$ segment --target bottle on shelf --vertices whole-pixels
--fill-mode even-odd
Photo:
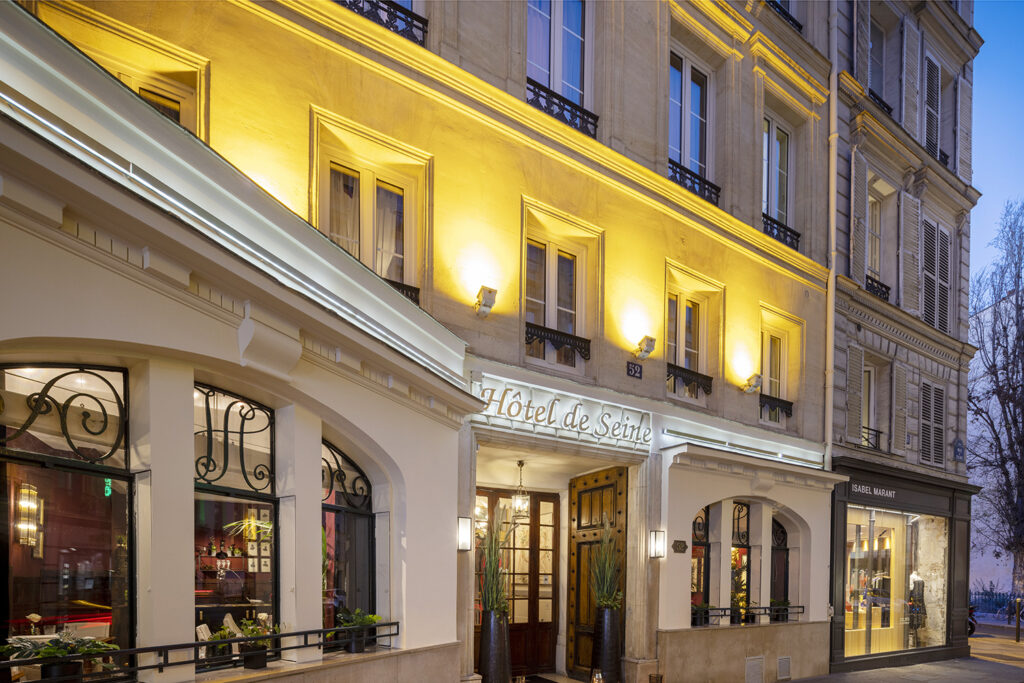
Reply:
[[[214,556],[216,552],[216,547],[214,539],[211,536],[209,543],[208,550],[210,556]]]

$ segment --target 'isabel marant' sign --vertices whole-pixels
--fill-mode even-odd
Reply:
[[[648,452],[651,442],[652,430],[650,413],[558,392],[542,387],[484,375],[481,381],[474,384],[474,393],[487,404],[485,409],[472,420],[494,427],[529,432],[539,435],[633,451]]]

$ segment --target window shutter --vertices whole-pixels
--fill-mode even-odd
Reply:
[[[919,259],[920,201],[904,191],[900,197],[901,231],[902,284],[900,302],[903,309],[913,314],[917,314],[919,307],[920,290]]]
[[[933,411],[932,420],[932,435],[931,444],[932,448],[931,463],[937,466],[944,466],[944,452],[945,436],[944,432],[945,402],[944,389],[939,387],[932,387],[932,407]]]
[[[893,408],[892,451],[901,453],[906,451],[907,425],[907,373],[904,366],[893,364]]]
[[[870,58],[869,54],[870,36],[870,0],[855,0],[856,39],[855,52],[855,77],[867,90],[869,83]]]
[[[905,130],[914,138],[918,138],[918,116],[919,112],[918,99],[919,95],[920,53],[920,33],[908,16],[903,19],[903,72],[902,85],[903,113],[902,124]]]
[[[935,225],[925,219],[921,224],[921,264],[922,316],[924,321],[934,327],[938,328],[936,313],[937,313],[937,284],[936,280],[937,256],[937,229]]]
[[[958,128],[957,143],[957,172],[959,177],[970,185],[972,177],[972,85],[967,79],[960,77],[958,85],[958,111],[957,124]]]
[[[933,435],[932,421],[933,413],[933,398],[931,385],[923,382],[920,386],[920,422],[919,426],[920,436],[920,463],[931,464],[933,449],[932,445]]]
[[[951,242],[949,234],[942,230],[937,230],[938,242],[936,285],[937,290],[936,303],[937,309],[936,326],[941,332],[950,333],[950,266]]]
[[[939,153],[940,93],[941,77],[941,70],[938,64],[930,58],[926,57],[925,62],[924,100],[925,114],[924,145],[927,153],[933,157],[937,158]]]
[[[847,420],[846,431],[847,442],[851,444],[861,444],[863,419],[862,412],[863,358],[863,349],[850,345],[847,350],[847,372],[846,385],[847,389],[846,406],[846,416]]]
[[[851,157],[851,217],[850,240],[850,277],[863,287],[865,283],[866,231],[866,225],[868,209],[868,191],[867,166],[863,153],[854,148]]]

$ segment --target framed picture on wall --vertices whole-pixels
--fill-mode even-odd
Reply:
[[[271,553],[271,545],[268,541],[260,543],[259,553],[261,557],[269,557]]]
[[[260,521],[265,522],[270,522],[270,509],[260,509]]]
[[[254,541],[247,541],[247,552],[248,556],[252,557],[256,557],[258,554],[258,542]]]
[[[248,572],[253,573],[257,573],[258,559],[255,557],[249,557],[247,561],[247,565]]]
[[[260,571],[262,572],[269,573],[271,570],[271,561],[269,557],[260,558]]]

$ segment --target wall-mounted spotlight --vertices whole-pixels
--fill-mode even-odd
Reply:
[[[651,530],[650,535],[649,556],[654,559],[666,557],[666,531],[662,530]]]
[[[644,336],[638,343],[636,349],[634,349],[633,354],[638,360],[643,360],[649,357],[652,352],[654,351],[656,343],[656,338],[649,336]]]
[[[745,393],[753,393],[762,387],[762,375],[754,373],[750,376],[742,387],[742,391]]]
[[[472,518],[459,516],[458,519],[458,551],[468,551],[472,550],[473,544],[473,522]]]
[[[496,296],[496,289],[485,286],[481,286],[478,292],[476,301],[474,305],[477,316],[484,318],[489,314],[495,302]]]

